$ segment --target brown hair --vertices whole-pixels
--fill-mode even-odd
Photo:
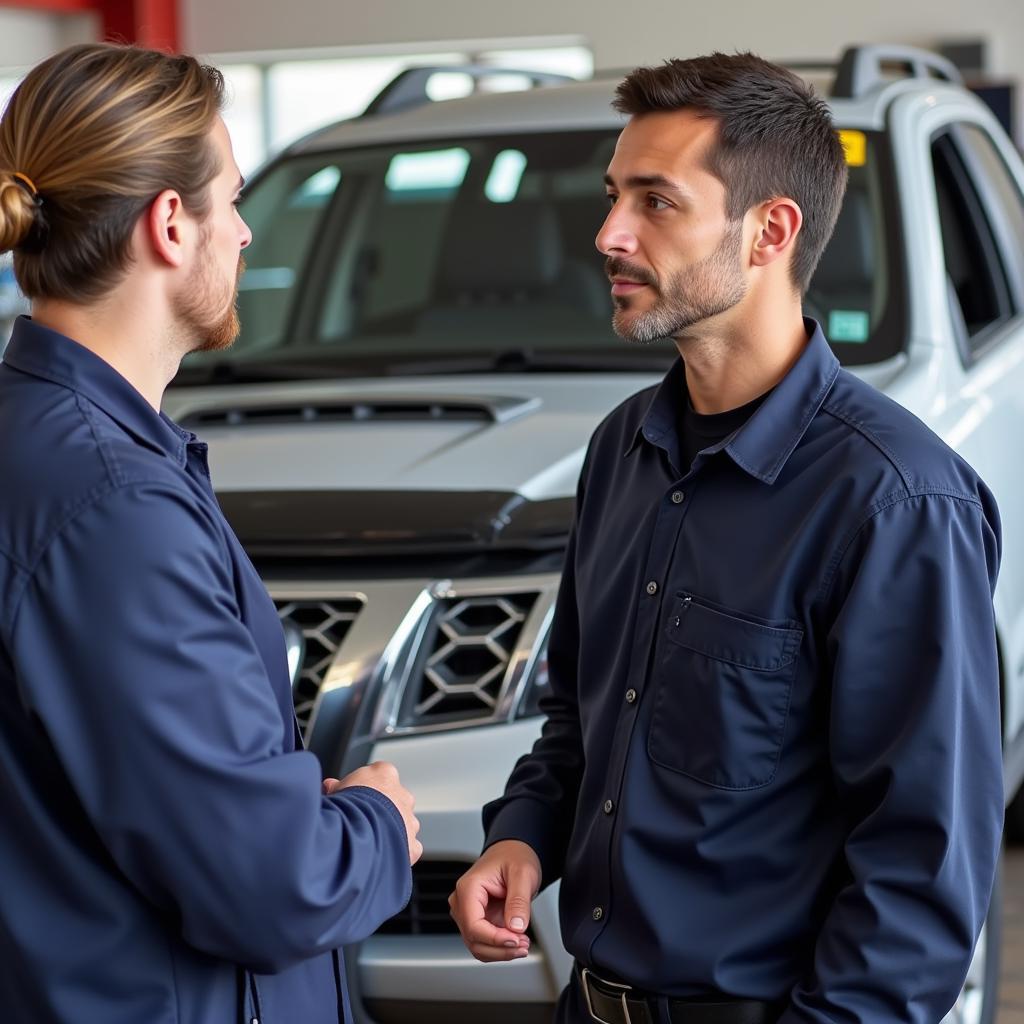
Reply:
[[[782,196],[795,200],[803,215],[803,224],[795,243],[790,269],[794,285],[804,293],[834,228],[846,187],[847,164],[827,106],[802,79],[790,71],[748,52],[731,55],[717,53],[686,60],[667,60],[662,66],[637,68],[617,87],[614,108],[629,115],[688,109],[718,121],[718,139],[709,154],[709,168],[727,188],[727,216],[736,221],[755,205]]]
[[[18,86],[0,119],[0,253],[14,249],[15,274],[22,292],[30,299],[51,298],[85,304],[109,292],[131,265],[131,236],[141,214],[164,189],[177,190],[188,213],[203,219],[209,212],[208,185],[220,170],[220,161],[208,137],[223,103],[222,74],[188,56],[173,56],[136,47],[100,43],[71,46],[36,66]]]

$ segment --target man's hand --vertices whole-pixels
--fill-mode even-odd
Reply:
[[[379,761],[362,767],[352,772],[340,780],[332,778],[325,779],[323,783],[323,792],[328,795],[350,787],[367,787],[376,790],[391,800],[401,813],[406,829],[408,842],[410,865],[415,864],[421,857],[423,848],[417,837],[420,829],[420,823],[413,813],[415,801],[413,795],[400,783],[398,769],[391,763]]]
[[[516,839],[497,842],[485,851],[473,866],[461,877],[449,899],[451,915],[458,926],[465,944],[474,957],[485,962],[506,961],[524,957],[528,954],[530,941],[525,933],[530,919],[530,905],[540,886],[541,868],[537,853],[527,844]]]

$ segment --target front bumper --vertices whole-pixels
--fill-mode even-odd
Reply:
[[[461,1020],[550,1020],[551,1007],[570,977],[571,960],[560,943],[556,884],[541,892],[534,902],[530,929],[533,939],[530,954],[519,961],[482,965],[468,953],[452,924],[451,934],[375,935],[360,946],[357,963],[361,1007],[353,1007],[362,1024],[407,1020],[457,1022]],[[501,793],[514,764],[539,735],[542,719],[535,718],[508,724],[381,740],[374,746],[370,760],[389,760],[397,766],[403,783],[415,794],[425,860],[462,861],[468,866],[478,857],[482,844],[481,806]]]

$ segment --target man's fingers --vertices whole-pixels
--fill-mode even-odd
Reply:
[[[531,904],[537,887],[531,870],[515,869],[509,873],[505,903],[505,923],[508,929],[517,934],[525,932],[529,924]]]
[[[457,886],[455,891],[449,898],[451,915],[457,924],[467,946],[490,947],[495,950],[513,950],[529,946],[528,936],[516,934],[487,919],[491,898],[483,884],[469,882],[464,878]]]
[[[484,918],[481,918],[470,922],[466,922],[463,929],[464,938],[467,944],[476,944],[498,948],[513,948],[505,945],[510,942],[519,947],[521,938],[526,938],[504,928],[493,925]]]
[[[329,795],[337,791],[342,785],[341,780],[329,777],[323,780],[322,790],[325,795]]]
[[[512,951],[519,949],[529,950],[530,940],[528,936],[520,935],[503,928],[497,928],[485,922],[478,922],[464,930],[464,940],[467,945],[474,945],[485,946]]]
[[[496,962],[516,960],[525,958],[529,954],[529,950],[524,947],[511,948],[484,944],[470,943],[467,948],[475,958],[483,962]]]

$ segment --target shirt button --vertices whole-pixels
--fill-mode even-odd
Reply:
[[[646,591],[648,595],[654,596],[658,590],[658,586],[657,582],[652,580],[646,584]]]
[[[674,491],[671,496],[672,503],[679,504],[683,502],[685,497],[684,492],[680,491]]]
[[[606,815],[610,815],[614,808],[614,803],[611,799],[607,799],[603,805],[603,810]]]
[[[604,915],[604,911],[602,907],[598,906],[593,909],[592,913],[592,917],[594,921],[600,921]]]
[[[626,691],[625,698],[627,703],[632,704],[636,702],[638,696],[636,689],[631,688]]]

